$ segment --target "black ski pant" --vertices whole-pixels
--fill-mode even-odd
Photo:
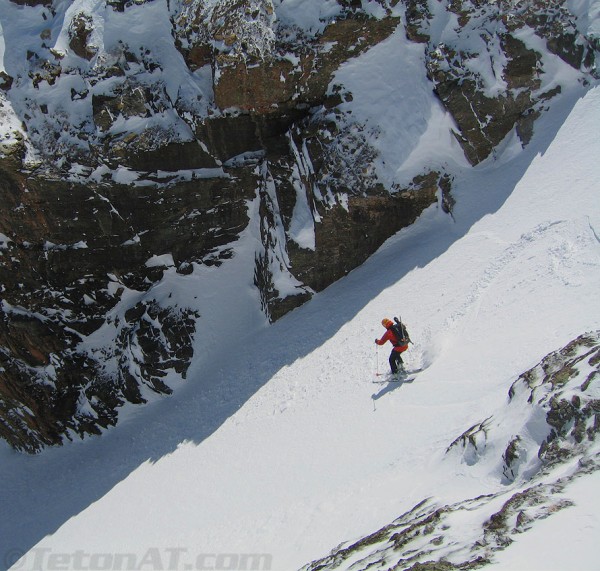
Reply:
[[[392,351],[389,358],[389,362],[391,370],[393,374],[397,373],[399,369],[403,364],[403,360],[400,352],[393,350]]]

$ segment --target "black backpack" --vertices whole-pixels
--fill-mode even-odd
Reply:
[[[394,334],[398,342],[395,346],[399,346],[406,345],[411,342],[410,337],[406,328],[404,324],[396,317],[394,317],[394,324],[390,328]]]

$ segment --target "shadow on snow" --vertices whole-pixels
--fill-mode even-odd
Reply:
[[[378,400],[387,394],[397,389],[406,384],[414,382],[415,378],[414,376],[410,376],[402,379],[388,381],[382,389],[378,392],[373,394],[371,398],[374,401]]]

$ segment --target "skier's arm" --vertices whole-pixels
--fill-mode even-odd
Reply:
[[[375,343],[378,345],[384,345],[390,338],[390,334],[389,330],[385,332],[385,333],[381,339],[375,339]]]

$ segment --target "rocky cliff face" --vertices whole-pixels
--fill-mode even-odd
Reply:
[[[0,435],[17,448],[34,453],[43,446],[97,431],[116,422],[118,409],[124,402],[143,403],[151,393],[169,393],[172,378],[184,378],[192,357],[194,335],[211,324],[193,307],[174,304],[164,290],[236,256],[238,236],[252,224],[260,229],[253,255],[254,280],[265,315],[273,321],[364,262],[382,243],[436,201],[448,211],[452,204],[452,171],[420,164],[410,182],[391,182],[377,170],[377,136],[351,114],[352,91],[334,78],[343,65],[400,32],[423,49],[422,61],[434,92],[453,121],[455,136],[471,164],[482,162],[513,129],[526,146],[546,101],[560,92],[560,85],[546,68],[545,49],[565,61],[582,80],[594,70],[597,41],[579,30],[562,2],[508,2],[443,1],[434,8],[424,0],[366,2],[341,0],[321,4],[310,17],[298,18],[282,2],[267,0],[224,0],[219,3],[115,0],[91,9],[81,2],[11,0],[0,11],[4,60],[0,73],[0,284]]]

